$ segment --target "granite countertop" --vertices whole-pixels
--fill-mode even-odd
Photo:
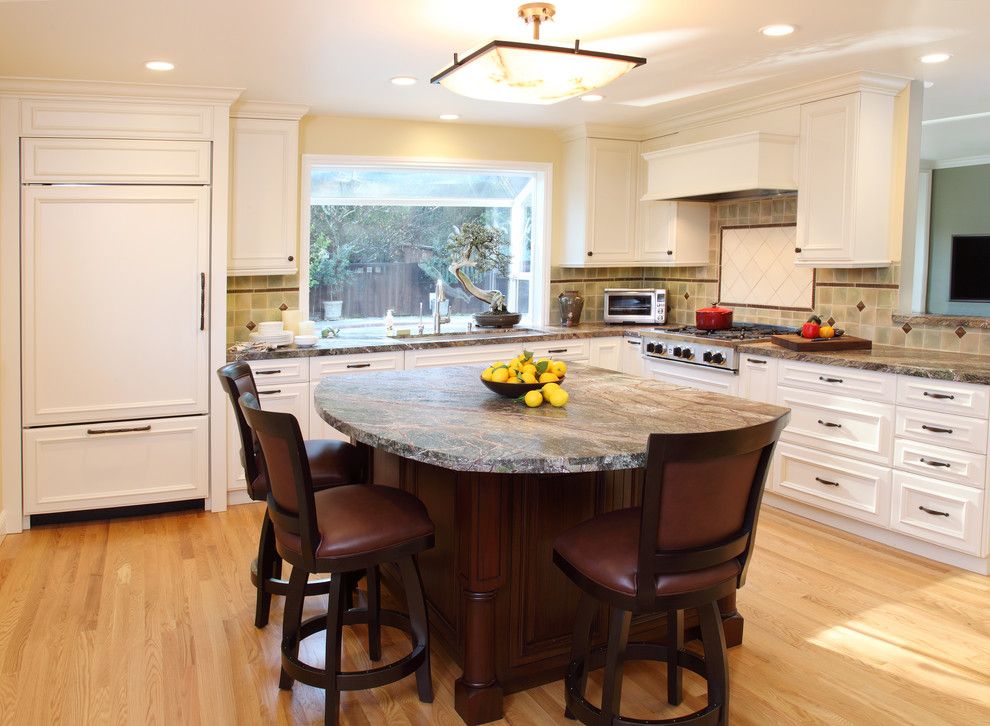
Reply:
[[[503,329],[478,329],[470,333],[455,333],[397,338],[385,337],[383,332],[359,328],[344,330],[337,338],[321,339],[314,347],[299,347],[293,344],[272,350],[250,350],[239,352],[228,350],[227,362],[386,352],[511,343],[517,343],[635,335],[654,329],[657,325],[608,325],[601,323],[585,323],[574,327],[552,326]]]
[[[564,384],[571,397],[565,408],[555,408],[546,404],[533,410],[516,400],[498,396],[480,383],[478,365],[341,375],[324,378],[315,391],[316,409],[329,425],[365,444],[418,461],[460,471],[515,473],[564,473],[645,467],[648,435],[652,432],[673,433],[723,431],[761,423],[785,414],[787,409],[714,393],[705,392],[572,363]]]
[[[797,352],[769,342],[748,344],[739,347],[739,352],[776,358],[920,377],[924,378],[990,385],[990,356],[965,353],[946,352],[878,345],[874,345],[871,350],[821,352]]]

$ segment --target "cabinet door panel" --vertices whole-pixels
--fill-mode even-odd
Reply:
[[[631,261],[635,258],[634,239],[636,173],[638,166],[638,145],[633,142],[595,139],[590,142],[589,217],[589,249],[594,253],[593,261],[597,263]]]
[[[630,375],[645,376],[645,363],[642,354],[642,340],[639,338],[623,338],[621,346],[622,350],[622,372]]]
[[[624,338],[601,338],[591,340],[591,351],[590,364],[596,366],[615,371],[621,371],[622,367],[621,361],[622,347],[624,343]]]

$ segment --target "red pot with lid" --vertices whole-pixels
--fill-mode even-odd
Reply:
[[[696,327],[703,330],[724,330],[732,327],[733,313],[731,309],[717,306],[714,302],[710,307],[702,308],[696,310]]]

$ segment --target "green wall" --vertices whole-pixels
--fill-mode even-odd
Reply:
[[[990,316],[990,303],[949,302],[949,282],[952,234],[990,234],[990,164],[933,170],[932,178],[932,192],[928,294],[928,311],[937,314],[949,314]]]

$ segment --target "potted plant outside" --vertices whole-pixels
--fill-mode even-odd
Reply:
[[[466,274],[467,269],[474,269],[480,272],[496,271],[502,275],[507,275],[510,259],[505,250],[504,232],[500,228],[474,221],[455,227],[447,242],[446,250],[452,262],[449,268],[468,293],[490,305],[490,312],[474,314],[476,324],[483,327],[511,327],[520,321],[521,314],[507,312],[504,294],[498,290],[481,290]]]
[[[333,245],[326,235],[320,234],[312,243],[310,249],[310,289],[321,285],[326,287],[330,299],[323,302],[324,320],[336,320],[342,318],[342,293],[345,286],[352,280],[354,273],[350,266],[354,247],[350,244]]]

